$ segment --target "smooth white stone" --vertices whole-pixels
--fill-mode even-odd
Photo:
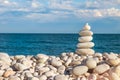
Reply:
[[[56,67],[63,65],[62,64],[62,62],[55,59],[52,59],[51,64]]]
[[[77,54],[86,55],[92,55],[96,52],[92,49],[77,49],[76,52]]]
[[[86,66],[78,66],[74,68],[73,69],[73,74],[79,76],[83,74],[87,73],[88,69],[88,67]]]
[[[43,75],[39,77],[39,80],[47,80],[47,76]]]
[[[83,28],[83,30],[90,30],[91,28],[88,24],[87,22]]]
[[[82,36],[84,37],[79,37],[78,41],[81,42],[89,42],[93,40],[93,37],[91,36]]]
[[[65,66],[70,66],[68,65],[72,62],[72,58],[68,58],[66,62],[65,61]]]
[[[104,64],[99,65],[94,69],[94,73],[95,72],[99,74],[101,74],[109,70],[110,68],[110,66],[104,63]]]
[[[91,31],[80,31],[79,35],[82,36],[92,36],[93,34],[93,32]]]
[[[58,71],[57,72],[61,74],[64,74],[65,68],[65,66],[63,65],[58,67]]]
[[[55,80],[68,80],[68,78],[64,75],[57,75],[56,77],[55,75]]]
[[[29,67],[24,66],[23,64],[17,63],[13,66],[19,71],[22,71],[28,68]]]
[[[120,64],[120,59],[118,58],[114,59],[110,59],[109,58],[108,63],[113,66],[118,66],[116,65]]]
[[[31,77],[33,78],[29,78],[28,80],[40,80],[36,77]]]
[[[7,80],[20,80],[20,78],[16,76],[12,76]]]
[[[96,67],[97,65],[96,61],[92,58],[91,58],[87,60],[86,63],[87,67],[90,69],[92,69]]]
[[[26,57],[23,55],[17,55],[13,58],[17,59],[21,59]]]
[[[77,46],[78,48],[82,48],[87,49],[85,48],[90,48],[94,47],[94,43],[92,42],[86,42],[84,43],[78,43]]]
[[[48,78],[49,77],[54,75],[54,71],[50,70],[52,71],[45,72],[45,74]]]
[[[113,72],[116,73],[120,78],[120,65],[119,65],[115,67],[114,66]]]

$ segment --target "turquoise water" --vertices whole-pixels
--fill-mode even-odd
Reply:
[[[58,55],[63,52],[71,52],[75,51],[76,47],[77,42],[78,44],[78,39],[79,35],[77,34],[0,34],[0,52],[5,52],[9,54],[10,55],[16,55],[20,54],[29,55],[35,55],[39,53],[42,53],[50,55]],[[95,44],[96,44],[94,48],[96,52],[112,52],[119,53],[120,51],[120,34],[95,34],[94,36],[94,40],[93,40]]]

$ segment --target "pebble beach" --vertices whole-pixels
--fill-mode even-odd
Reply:
[[[112,53],[114,52],[108,53],[100,53],[96,52],[92,49],[95,45],[93,41],[92,43],[93,37],[93,31],[92,33],[91,28],[87,23],[80,32],[79,34],[80,36],[78,39],[79,42],[78,42],[76,51],[74,52],[65,53],[61,53],[61,55],[57,56],[50,56],[43,54],[38,54],[34,56],[30,55],[24,56],[26,55],[22,55],[10,56],[6,53],[0,53],[0,80],[120,80],[120,54]]]

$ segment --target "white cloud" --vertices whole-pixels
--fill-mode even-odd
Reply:
[[[87,18],[91,19],[96,18],[102,17],[100,18],[107,17],[116,16],[120,16],[120,9],[119,4],[120,6],[120,0],[86,0],[82,2],[82,1],[68,0],[30,0],[25,2],[25,1],[18,2],[17,0],[11,1],[13,0],[0,0],[0,6],[3,6],[1,7],[0,8],[0,14],[6,15],[3,13],[7,13],[13,11],[18,11],[20,13],[25,12],[25,14],[23,15],[21,15],[21,17],[29,20],[37,20],[42,22],[42,20],[45,21],[54,21],[59,20],[65,18],[73,17],[80,18]],[[14,18],[14,13],[13,15],[11,15],[8,17],[13,16]]]

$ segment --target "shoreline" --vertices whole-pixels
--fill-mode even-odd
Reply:
[[[80,55],[72,52],[70,53],[63,53],[59,56],[50,56],[43,54],[39,54],[34,56],[30,55],[26,56],[22,55],[10,56],[6,53],[0,53],[0,74],[0,80],[6,79],[11,80],[120,80],[120,56],[119,54],[111,53],[110,54],[106,53],[96,53],[92,55]]]

